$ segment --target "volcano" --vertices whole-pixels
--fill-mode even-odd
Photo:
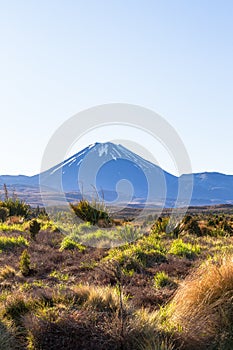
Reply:
[[[76,154],[42,173],[30,177],[22,175],[16,176],[4,175],[0,177],[0,185],[5,183],[10,189],[14,187],[19,197],[34,205],[39,204],[45,204],[41,201],[40,190],[45,191],[55,200],[60,193],[64,193],[67,200],[71,201],[76,200],[82,197],[93,198],[98,198],[104,201],[108,204],[117,205],[126,204],[135,206],[146,205],[172,207],[176,206],[195,205],[233,204],[233,176],[214,172],[207,172],[192,174],[185,174],[177,177],[167,172],[157,165],[148,161],[121,145],[109,142],[105,143],[97,143],[90,145]],[[192,194],[190,199],[190,188],[193,182]]]

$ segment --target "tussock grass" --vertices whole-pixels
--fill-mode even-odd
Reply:
[[[136,310],[130,318],[128,325],[128,333],[127,335],[130,346],[129,348],[140,350],[175,350],[173,342],[171,337],[160,329],[159,330],[158,317],[158,313],[154,311],[150,312],[146,309],[142,308],[143,309]]]
[[[161,340],[158,336],[157,338],[149,339],[149,340],[146,338],[142,338],[142,343],[140,347],[140,350],[175,350],[175,348],[174,344],[168,337],[163,339],[163,337],[161,337]]]
[[[28,312],[32,307],[32,300],[26,297],[27,296],[20,292],[16,293],[14,293],[6,298],[4,305],[1,310],[2,315],[8,319],[17,323],[20,322],[21,317]]]
[[[28,312],[23,318],[23,324],[28,333],[28,349],[35,350],[59,349],[64,350],[87,349],[117,350],[121,349],[128,350],[173,350],[173,346],[171,340],[162,332],[157,329],[157,321],[158,317],[156,312],[148,312],[145,308],[137,311],[131,308],[126,308],[126,304],[124,304],[124,312],[121,319],[119,312],[119,296],[116,289],[111,287],[100,287],[84,285],[80,285],[72,288],[74,295],[70,300],[70,304],[65,306],[65,304],[58,301],[49,308],[39,308],[36,313]]]
[[[4,265],[6,266],[0,269],[0,281],[3,280],[14,277],[16,273],[15,269],[8,265]]]
[[[214,262],[210,261],[202,266],[186,280],[182,284],[178,290],[174,298],[169,306],[170,309],[168,319],[170,323],[180,330],[181,337],[187,347],[184,346],[185,349],[223,349],[225,350],[233,348],[233,260],[231,256]]]
[[[120,308],[120,304],[118,292],[117,292],[116,288],[110,287],[102,287],[83,285],[77,286],[72,288],[74,293],[74,297],[75,303],[83,305],[87,309],[95,309],[99,311],[115,311]]]
[[[40,221],[42,229],[38,234],[36,240],[30,240],[29,252],[32,259],[32,273],[26,277],[19,273],[19,264],[21,249],[13,249],[19,246],[26,247],[28,243],[20,232],[13,232],[8,228],[17,225],[24,229],[29,223],[7,223],[8,234],[0,234],[0,249],[2,244],[0,275],[0,349],[17,349],[16,342],[12,344],[13,334],[18,341],[22,343],[21,349],[34,350],[73,350],[77,349],[100,350],[233,350],[233,259],[229,254],[233,254],[233,238],[230,231],[233,226],[233,217],[216,217],[200,215],[186,218],[175,232],[167,234],[165,230],[167,218],[160,219],[153,225],[150,233],[141,226],[128,223],[106,229],[100,226],[97,230],[88,222],[73,226],[71,221],[63,219],[63,230],[70,234],[66,236],[54,231],[53,223],[47,220]],[[86,248],[85,253],[79,254],[83,244],[92,242],[96,246],[112,243],[112,247],[121,241],[126,243],[116,248],[106,249]],[[174,280],[181,285],[175,293]],[[191,270],[191,275],[184,279]],[[213,230],[224,230],[217,233]],[[198,269],[193,271],[198,264]]]

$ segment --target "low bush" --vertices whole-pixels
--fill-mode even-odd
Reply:
[[[124,246],[110,250],[107,257],[103,260],[113,260],[117,261],[120,265],[122,267],[128,272],[133,270],[140,272],[143,268],[151,266],[156,263],[166,262],[166,252],[165,248],[161,245],[159,241],[155,240],[152,236],[149,240],[149,236],[138,241],[134,244],[128,244]]]
[[[197,219],[190,216],[187,216],[184,220],[185,225],[184,230],[188,232],[189,234],[193,234],[198,236],[202,236],[202,232],[199,226],[198,221]]]
[[[170,249],[168,253],[175,255],[192,259],[193,258],[198,254],[200,253],[200,246],[195,244],[196,245],[194,245],[190,243],[186,243],[181,239],[177,239],[172,242]]]
[[[1,222],[5,222],[9,214],[9,212],[8,208],[1,206],[0,209],[0,220]]]
[[[93,225],[99,224],[101,226],[105,227],[110,225],[111,221],[110,217],[106,210],[106,208],[102,206],[102,205],[95,202],[94,203],[90,203],[89,201],[82,199],[84,200],[82,200],[76,204],[70,204],[71,207],[74,212],[78,217],[84,221],[89,222]]]
[[[69,275],[67,274],[62,273],[59,271],[55,270],[49,274],[49,277],[53,277],[60,281],[61,281],[65,282],[69,280]]]
[[[15,237],[0,236],[0,250],[4,251],[11,250],[18,247],[24,247],[28,246],[28,242],[23,236]]]
[[[80,252],[84,252],[86,250],[85,246],[84,246],[77,242],[75,240],[68,236],[66,236],[62,241],[60,247],[60,251],[67,250],[72,250],[76,249],[80,251]]]
[[[46,220],[41,222],[41,226],[40,229],[45,231],[48,230],[51,232],[59,232],[59,228],[55,225],[55,223],[49,220]]]
[[[163,271],[159,271],[154,277],[154,286],[159,289],[164,287],[173,285],[174,283],[172,279],[168,276],[168,274]]]
[[[24,250],[20,257],[19,266],[21,272],[23,276],[29,276],[30,272],[31,272],[30,263],[30,256],[27,250]]]
[[[169,218],[165,217],[166,218],[161,218],[159,217],[154,223],[152,227],[151,228],[151,233],[157,234],[161,234],[166,232],[166,229],[169,222]]]
[[[25,230],[25,229],[24,225],[20,224],[18,224],[4,223],[0,222],[0,231],[7,232],[24,232]]]
[[[35,219],[34,219],[30,221],[29,225],[29,229],[30,235],[33,240],[35,240],[36,236],[39,232],[41,227],[41,224]]]
[[[8,198],[3,202],[1,202],[1,206],[7,208],[9,212],[9,216],[19,216],[27,218],[30,212],[30,206],[23,201],[20,200],[16,198]]]

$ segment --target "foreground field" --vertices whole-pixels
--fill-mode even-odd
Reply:
[[[145,350],[198,349],[233,349],[233,217],[230,213],[187,215],[172,233],[166,234],[167,217],[155,221],[152,217],[139,227],[129,223],[120,222],[120,227],[112,227],[111,239],[118,241],[120,237],[130,242],[119,247],[105,248],[106,236],[104,229],[100,229],[94,233],[88,223],[73,227],[67,236],[58,231],[56,225],[38,212],[36,219],[23,220],[17,216],[8,217],[0,226],[0,349],[54,350],[59,349],[75,350],[80,349],[98,350],[123,349]],[[95,247],[88,247],[83,243],[94,242]]]

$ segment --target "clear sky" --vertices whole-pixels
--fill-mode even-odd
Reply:
[[[229,0],[79,0],[12,0],[6,1],[0,0],[0,105],[1,125],[0,147],[1,153],[0,174],[24,174],[31,175],[39,172],[43,153],[48,141],[55,130],[69,117],[86,108],[105,103],[122,102],[135,104],[150,108],[165,118],[177,131],[185,144],[191,158],[193,171],[216,171],[233,174],[232,152],[233,146],[233,1]],[[162,164],[168,171],[172,168],[168,164]]]

